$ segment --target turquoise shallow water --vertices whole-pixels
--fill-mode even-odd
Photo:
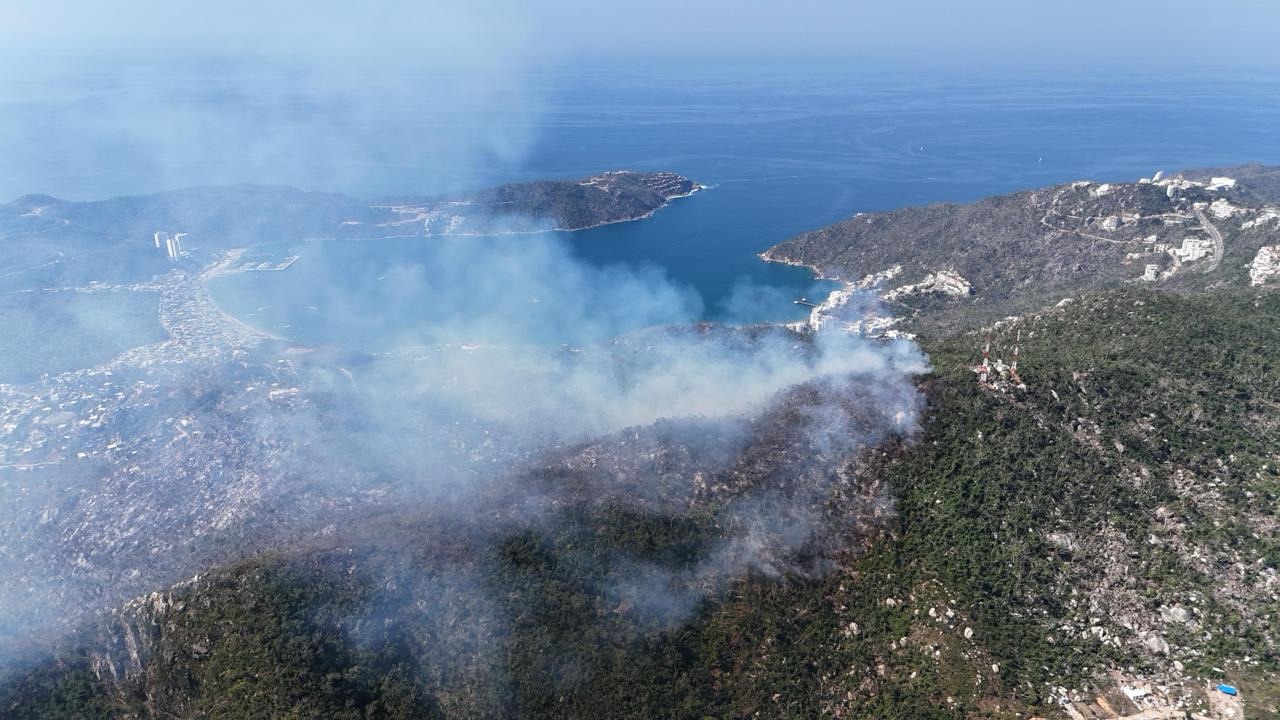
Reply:
[[[814,279],[809,270],[761,261],[753,254],[758,247],[745,243],[728,250],[709,239],[717,232],[746,233],[748,228],[723,229],[725,216],[735,216],[729,205],[743,201],[721,185],[679,200],[649,219],[570,233],[489,237],[415,238],[263,244],[259,251],[277,257],[300,257],[287,271],[244,273],[210,279],[209,286],[219,305],[252,325],[298,342],[375,350],[443,342],[496,342],[524,332],[524,340],[573,344],[596,342],[648,325],[709,320],[738,323],[801,319],[809,310],[792,302],[799,297],[823,297],[836,283]]]

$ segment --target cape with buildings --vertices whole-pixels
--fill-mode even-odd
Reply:
[[[1022,313],[1083,291],[1130,284],[1188,291],[1263,286],[1280,282],[1280,167],[1253,166],[1155,174],[1127,183],[1083,180],[981,200],[970,204],[941,204],[862,214],[788,240],[761,253],[765,260],[807,266],[822,276],[845,281],[847,289],[871,291],[885,303],[882,328],[905,332],[959,329]],[[814,308],[811,324],[840,323],[839,300]],[[866,322],[859,307],[850,322]]]

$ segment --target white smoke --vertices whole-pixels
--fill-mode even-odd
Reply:
[[[778,573],[798,568],[785,556],[825,530],[814,503],[852,482],[845,463],[870,444],[912,432],[917,396],[911,378],[926,366],[918,347],[833,333],[806,338],[776,328],[747,330],[700,325],[702,299],[655,268],[597,267],[579,260],[553,235],[433,240],[426,264],[393,268],[382,282],[331,289],[324,274],[304,279],[327,312],[358,324],[365,305],[350,302],[351,293],[374,293],[389,311],[420,316],[420,323],[397,324],[396,351],[371,356],[283,352],[276,345],[204,355],[145,372],[147,388],[76,436],[101,445],[92,458],[58,457],[34,473],[0,468],[6,508],[0,514],[0,567],[7,571],[0,585],[0,633],[22,641],[224,561],[320,533],[339,533],[350,517],[411,502],[443,504],[463,516],[515,506],[508,516],[534,526],[557,522],[556,510],[580,492],[643,511],[676,511],[707,502],[728,517],[720,543],[692,569],[659,568],[682,587],[714,588],[750,570]],[[425,25],[409,62],[379,69],[380,52],[353,71],[304,51],[279,67],[203,67],[212,93],[190,94],[189,76],[160,74],[155,62],[103,64],[104,99],[59,105],[58,121],[84,123],[83,168],[131,168],[111,181],[135,191],[231,181],[288,182],[326,190],[365,185],[398,167],[404,193],[471,185],[491,167],[513,168],[535,140],[541,98],[513,44],[491,56],[465,26]],[[694,476],[653,477],[650,458],[635,456],[629,438],[661,434],[654,448],[713,445],[690,453]],[[0,142],[38,159],[48,157],[32,115],[3,115]],[[792,433],[772,475],[755,477],[744,458],[774,423]],[[594,442],[623,466],[598,468],[580,487],[558,486],[556,473]],[[372,157],[367,134],[385,126],[384,111],[410,126],[403,157]],[[728,310],[745,319],[753,306],[778,300],[778,294],[744,286]],[[620,596],[652,571],[623,557],[614,575]],[[797,385],[814,388],[798,409],[780,414],[779,405]],[[63,389],[52,383],[14,388],[14,396],[52,397]],[[648,604],[687,608],[685,589]],[[0,99],[25,104],[11,80],[0,82]],[[302,125],[327,123],[330,132],[293,132]],[[534,486],[530,478],[546,468],[549,481]],[[701,489],[698,477],[715,477],[716,487]],[[32,435],[7,439],[13,452]],[[22,428],[46,413],[38,405]],[[20,323],[40,324],[29,312]]]

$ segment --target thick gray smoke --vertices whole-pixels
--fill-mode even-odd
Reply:
[[[915,432],[919,397],[912,378],[928,367],[912,342],[871,340],[839,330],[806,335],[775,327],[724,327],[697,323],[697,298],[653,270],[597,269],[574,258],[554,237],[528,236],[512,241],[463,240],[432,256],[447,273],[413,269],[379,298],[389,307],[442,308],[471,297],[464,313],[426,313],[409,336],[414,344],[335,372],[332,366],[313,364],[309,381],[333,394],[288,420],[306,425],[282,432],[316,436],[335,411],[352,420],[322,443],[336,455],[324,464],[333,469],[355,460],[380,493],[460,517],[474,516],[494,541],[515,528],[555,526],[565,505],[583,504],[649,516],[683,517],[698,510],[719,513],[722,535],[692,566],[670,567],[619,554],[609,565],[607,594],[645,623],[678,624],[700,602],[746,574],[824,573],[826,559],[798,561],[794,553],[818,547],[835,552],[855,549],[892,515],[892,500],[883,488],[865,485],[856,470],[864,451],[893,437],[908,438]],[[337,482],[348,484],[358,474],[338,473]]]
[[[515,241],[458,240],[434,256],[435,270],[410,269],[378,290],[382,304],[422,314],[399,350],[377,354],[287,349],[257,340],[229,356],[217,348],[219,337],[197,339],[192,352],[212,359],[164,361],[135,369],[131,356],[164,357],[157,348],[119,357],[101,382],[125,396],[120,409],[96,416],[84,406],[55,409],[81,391],[77,373],[9,388],[7,404],[28,409],[11,415],[5,451],[73,427],[66,451],[32,467],[0,469],[12,501],[0,527],[6,578],[0,603],[7,634],[21,638],[34,628],[75,617],[65,609],[97,610],[248,552],[343,529],[342,517],[409,504],[484,519],[494,537],[511,528],[556,523],[557,509],[583,498],[640,513],[681,515],[699,507],[724,511],[726,536],[692,569],[656,568],[623,556],[611,571],[620,601],[673,623],[703,596],[746,572],[821,571],[794,566],[786,556],[829,529],[819,508],[857,485],[848,465],[869,445],[913,432],[918,398],[911,379],[926,363],[913,343],[868,340],[839,331],[805,336],[779,328],[734,328],[697,324],[697,297],[652,269],[596,268],[579,261],[554,237],[524,236]],[[849,525],[875,521],[889,501],[879,490],[845,508]],[[345,286],[322,304],[338,308],[357,287]],[[326,277],[307,296],[324,295]]]
[[[289,420],[322,427],[330,414],[344,417],[342,436],[330,444],[367,446],[372,478],[393,478],[392,487],[431,497],[444,487],[452,494],[480,475],[515,472],[536,453],[666,419],[688,418],[740,422],[757,417],[782,390],[813,381],[849,381],[877,390],[866,409],[889,418],[872,441],[890,432],[909,432],[913,422],[911,375],[923,370],[925,362],[912,343],[872,341],[840,331],[804,336],[777,328],[734,329],[696,324],[702,307],[695,292],[674,284],[655,268],[595,267],[574,258],[562,240],[551,236],[521,236],[515,239],[465,239],[440,242],[421,265],[389,269],[379,280],[326,292],[330,278],[320,277],[305,296],[340,314],[352,294],[373,294],[384,312],[418,315],[413,323],[398,324],[398,350],[366,357],[312,361],[304,354],[297,360],[303,397],[315,396]],[[823,422],[807,421],[812,436],[825,447],[843,421],[834,415]],[[265,432],[311,435],[315,430],[283,430],[275,418]]]

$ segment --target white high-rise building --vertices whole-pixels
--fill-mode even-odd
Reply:
[[[171,234],[165,231],[156,231],[154,235],[155,248],[159,248],[163,246],[169,259],[176,260],[180,258],[183,254],[182,241],[188,234],[180,232]]]

